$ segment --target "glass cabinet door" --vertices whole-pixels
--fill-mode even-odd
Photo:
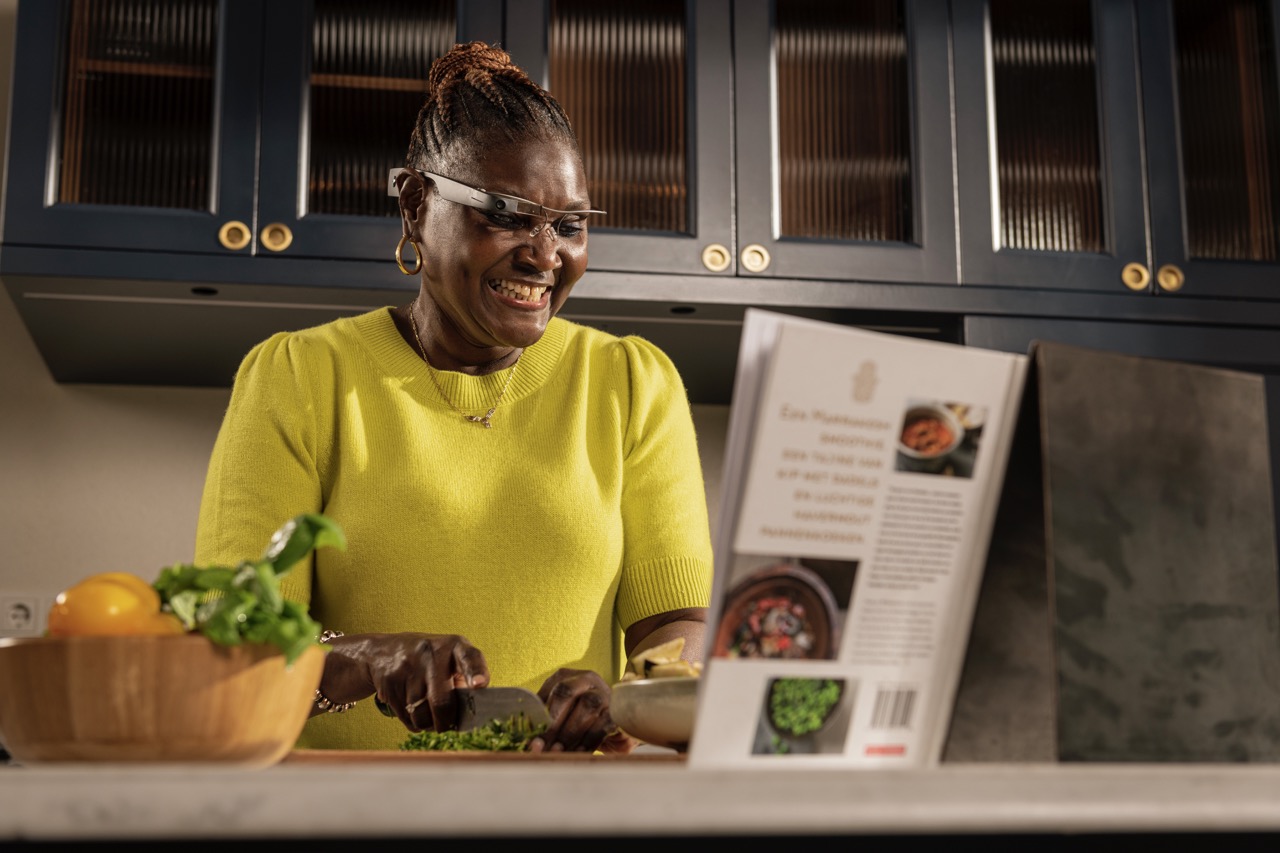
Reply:
[[[506,7],[506,44],[514,59],[561,102],[574,125],[583,149],[592,203],[608,213],[591,222],[590,261],[593,270],[731,275],[734,271],[731,172],[732,60],[729,25],[729,0],[638,0],[632,3],[605,3],[598,0],[511,0]]]
[[[8,179],[5,240],[12,244],[221,253],[247,250],[252,224],[261,25],[261,5],[240,0],[66,0],[62,2],[22,3],[18,11],[22,36],[15,43],[15,66],[22,69],[24,83],[13,94],[13,116],[47,116],[47,121],[18,121],[11,126],[11,162],[41,163],[45,167],[10,171]]]
[[[1277,81],[1277,3],[1272,0],[1174,0],[1138,3],[1154,252],[1153,291],[1188,295],[1269,298],[1280,298],[1280,114],[1280,88]]]
[[[740,274],[858,281],[955,283],[956,263],[947,3],[943,0],[869,0],[840,4],[813,0],[736,0],[734,7],[736,108],[738,257]]]
[[[1129,0],[1053,0],[1047,3],[1027,3],[1022,0],[953,0],[962,281],[966,283],[1127,293],[1149,287],[1151,258],[1147,249],[1134,15]]]
[[[264,62],[261,166],[256,251],[261,256],[313,257],[385,260],[391,264],[400,230],[396,200],[387,194],[389,170],[403,165],[412,129],[424,97],[430,63],[460,39],[468,27],[485,30],[484,13],[496,5],[492,2],[445,0],[291,0],[266,3],[265,30],[270,41]],[[488,25],[490,33],[477,32],[473,37],[495,39],[500,31],[500,11]]]

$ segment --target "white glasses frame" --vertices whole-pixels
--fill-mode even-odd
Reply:
[[[516,214],[525,216],[540,217],[543,221],[528,236],[537,236],[545,225],[552,225],[551,234],[556,234],[563,219],[570,216],[585,218],[588,214],[607,215],[605,211],[596,209],[564,210],[551,208],[519,197],[488,191],[482,188],[475,188],[439,174],[416,169],[411,170],[434,183],[440,196],[447,201],[492,213]],[[392,168],[389,174],[388,195],[398,197],[400,192],[396,179],[410,168]]]

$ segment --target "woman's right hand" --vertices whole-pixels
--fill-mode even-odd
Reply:
[[[454,727],[458,718],[458,710],[453,690],[458,687],[483,687],[489,685],[490,675],[483,653],[460,635],[405,632],[382,634],[352,634],[330,639],[320,691],[334,703],[358,701],[372,694],[389,715],[397,717],[409,731],[445,731]]]

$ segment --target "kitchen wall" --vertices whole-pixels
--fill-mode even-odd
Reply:
[[[54,383],[6,292],[0,289],[0,637],[27,631],[11,622],[10,606],[34,601],[41,621],[56,592],[89,573],[111,570],[131,571],[149,579],[167,564],[192,559],[196,518],[205,467],[230,389],[79,385]],[[695,406],[711,514],[715,519],[728,406]],[[6,141],[15,0],[0,0],[0,116]],[[77,235],[65,235],[71,245]]]

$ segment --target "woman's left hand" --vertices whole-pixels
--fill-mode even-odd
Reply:
[[[544,734],[530,743],[530,752],[599,751],[609,753],[630,753],[638,742],[616,728],[610,715],[611,690],[599,674],[593,671],[561,668],[544,682],[538,694],[548,708],[552,721]]]

